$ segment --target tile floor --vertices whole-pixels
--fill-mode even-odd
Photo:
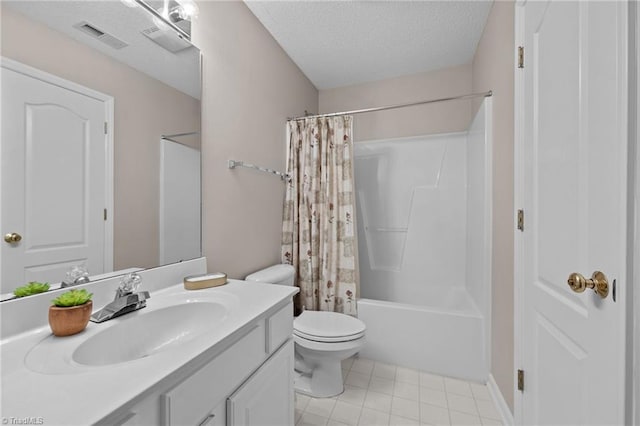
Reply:
[[[418,371],[361,358],[351,358],[343,362],[343,374],[345,381],[345,391],[339,396],[332,398],[313,398],[300,394],[296,394],[296,405],[295,418],[297,426],[343,426],[348,425],[359,426],[449,425],[501,425],[500,416],[493,403],[486,386]]]

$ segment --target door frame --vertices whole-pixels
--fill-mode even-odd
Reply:
[[[523,205],[524,191],[524,151],[523,147],[524,137],[524,75],[517,66],[518,62],[518,46],[522,46],[525,38],[524,31],[524,15],[522,8],[527,0],[516,0],[514,8],[515,15],[514,20],[514,41],[513,58],[514,70],[514,217],[513,226],[517,225],[517,210]],[[524,333],[523,326],[524,298],[523,300],[524,286],[524,241],[516,228],[514,234],[514,367],[512,389],[514,396],[513,418],[515,424],[522,424],[522,393],[517,390],[517,376],[516,371],[522,367],[523,354],[524,352],[522,346]]]
[[[633,198],[633,202],[629,209],[630,218],[635,227],[631,227],[629,233],[633,239],[630,243],[632,249],[628,256],[629,269],[628,275],[633,281],[633,285],[627,305],[628,343],[627,357],[632,361],[628,363],[627,376],[634,378],[627,385],[627,390],[630,400],[626,414],[631,424],[640,424],[640,279],[640,177],[638,171],[640,171],[640,150],[637,145],[640,134],[639,128],[640,124],[640,5],[635,1],[630,3],[630,16],[629,20],[630,42],[629,74],[630,78],[629,125],[630,147],[636,151],[630,151],[630,160],[633,170],[630,180],[632,186],[629,191]]]
[[[105,115],[104,119],[107,124],[105,138],[105,207],[107,211],[107,217],[104,223],[104,272],[113,272],[114,252],[114,101],[113,97],[41,70],[11,59],[0,56],[0,67],[16,72],[97,100],[103,102],[105,106]],[[1,272],[1,261],[0,263],[0,274]],[[2,187],[0,182],[0,192]]]
[[[640,331],[640,313],[633,321],[633,311],[640,312],[640,244],[640,177],[636,172],[640,167],[640,149],[636,150],[635,145],[638,137],[637,125],[640,121],[640,113],[638,106],[640,91],[636,79],[640,79],[640,74],[634,74],[634,66],[640,58],[640,40],[637,27],[640,23],[640,9],[631,1],[627,1],[629,18],[627,48],[629,55],[626,76],[630,93],[629,99],[622,99],[628,112],[623,126],[628,129],[628,169],[627,230],[628,240],[626,246],[627,268],[627,285],[620,292],[623,297],[628,295],[621,320],[626,317],[626,351],[620,354],[619,362],[623,364],[626,371],[625,377],[632,377],[631,382],[625,384],[625,396],[624,409],[626,423],[633,419],[636,423],[640,421],[640,405],[636,400],[640,394],[640,338],[635,337]],[[524,45],[525,37],[525,15],[523,9],[528,0],[515,0],[514,62],[514,227],[517,222],[517,211],[524,203],[524,172],[525,162],[523,145],[524,141],[524,74],[518,67],[518,47]],[[514,230],[514,370],[513,374],[514,416],[515,424],[522,424],[523,393],[517,390],[517,370],[522,368],[523,362],[525,333],[524,326],[524,240],[520,231]]]

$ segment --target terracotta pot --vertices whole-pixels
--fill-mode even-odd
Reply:
[[[89,301],[82,305],[70,307],[62,307],[50,306],[48,316],[50,327],[54,335],[59,337],[77,334],[85,329],[89,321],[92,311],[92,301]]]

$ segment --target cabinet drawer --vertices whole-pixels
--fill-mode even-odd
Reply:
[[[214,407],[218,406],[231,392],[263,362],[266,357],[265,352],[265,331],[264,326],[261,321],[250,332],[195,373],[169,391],[161,395],[163,423],[167,425],[199,425],[203,420],[207,424],[216,424],[217,419],[208,417]]]
[[[266,340],[266,351],[270,354],[280,347],[284,342],[292,336],[293,328],[293,304],[289,303],[285,307],[281,309],[266,320],[267,333]]]

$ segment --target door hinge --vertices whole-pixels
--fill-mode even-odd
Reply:
[[[105,222],[107,219],[107,210],[106,207],[103,211],[103,216]]]
[[[524,48],[523,46],[519,46],[518,49],[518,68],[524,68]]]
[[[524,389],[524,371],[520,369],[518,370],[517,371],[517,387],[518,391],[523,391]]]
[[[104,133],[105,135],[108,134],[108,123],[106,122],[104,122]]]
[[[517,229],[521,231],[524,231],[524,211],[521,209],[520,208],[517,212]]]

